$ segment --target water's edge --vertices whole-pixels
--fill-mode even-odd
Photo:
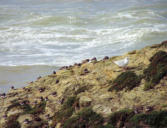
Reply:
[[[33,65],[31,66],[0,66],[0,92],[7,92],[10,88],[11,86],[15,86],[17,88],[23,87],[27,85],[30,82],[36,80],[37,77],[41,76],[45,76],[52,73],[53,71],[58,69],[59,68],[55,66],[39,65]]]

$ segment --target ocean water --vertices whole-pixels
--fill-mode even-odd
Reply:
[[[25,83],[31,80],[35,80],[38,75],[46,75],[57,69],[58,67],[75,63],[87,58],[97,57],[99,60],[105,56],[111,56],[120,55],[128,51],[135,49],[139,49],[152,44],[159,43],[162,41],[167,39],[167,0],[0,0],[0,91],[6,91],[6,88],[13,84],[18,87],[25,86]],[[26,76],[21,79],[22,82],[20,82],[20,76]],[[28,68],[25,72],[25,67]]]

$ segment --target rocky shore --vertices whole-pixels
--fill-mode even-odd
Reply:
[[[88,59],[76,64],[69,66],[65,66],[49,75],[44,77],[38,77],[36,81],[30,82],[29,85],[23,88],[16,89],[12,86],[10,91],[6,94],[0,94],[0,128],[134,128],[163,128],[167,127],[167,48],[167,41],[163,41],[162,43],[146,47],[140,50],[135,50],[121,56],[107,57],[107,56],[102,60],[97,60],[96,58]],[[112,62],[125,58],[126,57],[130,58],[126,71]]]

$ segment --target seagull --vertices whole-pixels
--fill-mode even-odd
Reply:
[[[129,57],[124,57],[126,58],[116,61],[113,62],[120,67],[124,68],[124,69],[128,68],[125,66],[127,66],[129,61],[128,58]]]

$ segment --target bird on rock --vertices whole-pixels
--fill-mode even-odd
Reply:
[[[122,68],[126,70],[127,68],[127,64],[128,66],[129,61],[128,57],[124,57],[126,58],[120,60],[114,61],[115,64]]]

